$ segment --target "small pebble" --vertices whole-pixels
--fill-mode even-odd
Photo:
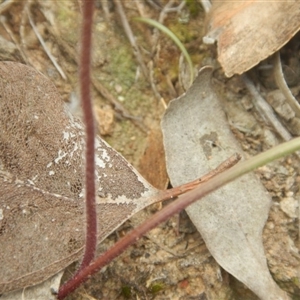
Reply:
[[[296,212],[297,212],[298,205],[298,201],[295,199],[291,197],[286,197],[285,199],[284,197],[280,203],[280,209],[284,212],[291,218],[296,218],[297,216]]]

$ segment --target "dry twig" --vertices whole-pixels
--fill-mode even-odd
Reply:
[[[210,1],[208,0],[201,0],[201,3],[205,12],[208,13],[210,10],[212,5]]]
[[[27,14],[29,22],[33,30],[42,46],[46,53],[49,58],[61,76],[64,80],[67,80],[67,78],[65,74],[62,69],[56,61],[55,59],[46,45],[43,39],[35,25],[30,15],[29,9],[27,9]]]
[[[274,77],[278,87],[280,89],[286,100],[295,113],[297,117],[299,117],[300,119],[300,105],[291,92],[285,80],[282,68],[280,57],[280,53],[278,50],[274,55],[273,59],[274,67]]]
[[[22,15],[20,25],[19,31],[20,37],[20,46],[22,50],[25,54],[27,57],[26,52],[27,52],[26,50],[25,35],[25,26],[27,19],[27,14],[26,12],[30,10],[31,1],[26,1],[22,11]]]
[[[172,6],[175,1],[176,0],[170,0],[164,7],[161,11],[159,16],[158,21],[159,23],[163,24],[164,21],[166,17]],[[158,41],[160,32],[159,31],[157,28],[154,28],[153,34],[152,49],[152,53],[155,53],[156,51]],[[182,2],[185,3],[185,1]]]
[[[286,129],[279,121],[275,115],[272,108],[259,93],[251,80],[244,74],[242,78],[247,88],[252,96],[252,100],[256,108],[259,112],[265,121],[271,125],[283,139],[284,141],[288,141],[292,138],[290,134]]]
[[[125,32],[127,36],[134,51],[133,51],[141,67],[143,75],[144,75],[147,80],[148,78],[148,70],[144,62],[135,38],[128,21],[122,5],[121,1],[117,0],[114,0],[115,6],[116,4],[117,11],[119,15]]]
[[[157,88],[156,83],[155,85],[154,75],[153,64],[153,60],[151,60],[148,64],[149,71],[149,75],[150,83],[152,90],[155,96],[158,100],[162,99],[162,97]]]
[[[6,0],[5,2],[1,3],[0,8],[0,14],[1,14],[10,8],[10,6],[16,1],[14,0]]]
[[[6,17],[4,16],[0,16],[0,21],[6,31],[9,35],[12,40],[19,51],[23,59],[26,64],[29,64],[27,57],[25,53],[21,48],[15,36],[8,25],[6,21]]]

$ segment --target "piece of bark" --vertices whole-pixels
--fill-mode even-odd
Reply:
[[[238,1],[213,1],[212,9],[207,17],[207,32],[203,42],[210,43],[217,41],[218,45],[218,59],[228,77],[237,74],[242,74],[278,50],[290,40],[300,29],[300,1],[277,1],[242,0]]]

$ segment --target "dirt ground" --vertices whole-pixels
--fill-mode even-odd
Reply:
[[[121,2],[142,57],[147,72],[145,76],[125,33],[119,10],[114,1],[98,1],[94,17],[93,76],[93,96],[96,116],[98,120],[98,130],[108,143],[118,151],[155,187],[165,189],[168,185],[160,127],[160,121],[167,103],[185,92],[179,78],[184,78],[183,67],[179,68],[180,51],[168,37],[149,26],[135,20],[134,17],[141,16],[156,19],[164,16],[164,25],[173,31],[185,45],[196,68],[209,64],[215,66],[214,82],[233,132],[247,155],[252,156],[283,141],[270,126],[266,124],[252,102],[252,98],[240,77],[226,78],[217,62],[215,45],[207,46],[201,42],[204,32],[205,14],[199,2],[189,1],[177,11],[168,12],[162,8],[168,3],[164,1],[132,1]],[[90,279],[71,295],[67,300],[117,299],[258,299],[255,295],[241,283],[221,268],[209,253],[201,237],[184,211],[147,234],[118,258]],[[78,86],[78,39],[80,27],[80,1],[12,1],[9,8],[2,12],[0,31],[0,59],[18,61],[29,64],[53,80],[61,94],[75,114],[80,114],[77,104]],[[293,299],[300,299],[299,211],[298,203],[300,175],[298,155],[292,155],[261,168],[256,172],[271,195],[273,201],[263,237],[267,260],[272,275],[281,288],[289,292]],[[99,246],[99,253],[106,249],[120,237],[151,214],[161,208],[158,204],[134,216]],[[277,88],[271,75],[262,68],[257,67],[248,73],[264,97]],[[293,41],[283,50],[286,69],[290,71],[292,62],[299,59],[299,43]],[[300,89],[294,84],[299,82],[300,69],[294,69],[291,82],[296,95]],[[293,135],[300,135],[297,120],[286,124]],[[58,71],[46,54],[46,46],[63,71]],[[37,30],[45,41],[45,48],[37,38],[33,28]],[[76,269],[75,264],[65,271],[66,278]],[[172,7],[180,6],[180,1],[173,1]],[[27,10],[31,16],[33,26],[30,25]]]

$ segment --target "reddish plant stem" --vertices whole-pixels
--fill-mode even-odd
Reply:
[[[231,180],[227,178],[225,174],[220,172],[227,170],[239,161],[241,156],[235,155],[224,162],[216,169],[218,173],[213,172],[214,174],[212,178],[209,174],[210,178],[200,184],[198,182],[198,187],[193,190],[188,192],[158,212],[136,228],[131,231],[124,237],[117,242],[108,250],[88,266],[76,274],[72,279],[72,281],[67,282],[60,290],[58,294],[58,299],[64,299],[67,295],[75,290],[79,285],[87,280],[91,276],[97,272],[103,267],[109,263],[123,252],[130,246],[133,244],[146,233],[175,214],[178,213],[194,202],[202,198],[209,193],[215,190]],[[222,180],[218,179],[221,174]]]
[[[88,265],[94,259],[97,241],[97,220],[95,194],[95,149],[94,145],[95,135],[94,120],[91,99],[91,94],[90,89],[91,83],[90,74],[92,33],[93,13],[94,0],[86,0],[82,2],[82,19],[81,45],[80,54],[80,66],[79,75],[81,103],[83,112],[83,116],[85,127],[86,138],[85,167],[85,184],[86,226],[86,233],[85,252],[79,271]]]
[[[94,0],[83,0],[82,14],[83,16],[81,38],[80,63],[80,71],[79,75],[81,99],[86,135],[85,183],[86,221],[86,232],[85,253],[80,267],[78,272],[90,264],[90,262],[94,259],[97,242],[97,218],[96,211],[95,188],[95,148],[94,144],[95,136],[94,120],[91,99],[90,87],[91,85],[90,72],[91,56],[91,52],[93,13]]]
[[[230,168],[236,164],[241,158],[241,154],[236,153],[223,162],[216,168],[212,170],[205,175],[195,180],[179,186],[166,190],[161,190],[157,198],[157,202],[160,202],[177,197],[189,191],[194,189],[205,182],[209,181],[212,178]]]
[[[68,289],[68,285],[75,286],[77,287],[74,281],[79,273],[87,267],[95,257],[97,242],[97,216],[96,211],[95,188],[95,134],[93,113],[91,99],[90,87],[91,83],[90,74],[91,52],[93,11],[94,0],[83,0],[82,14],[83,16],[82,24],[81,41],[79,78],[81,100],[86,136],[86,143],[85,176],[85,203],[86,207],[85,211],[86,219],[86,236],[84,257],[78,270],[72,278],[65,284],[61,287],[58,293],[58,299],[62,299],[72,291]]]
[[[89,265],[94,258],[97,244],[97,216],[96,211],[95,188],[95,133],[93,112],[92,108],[90,88],[91,84],[90,74],[91,52],[93,13],[94,0],[84,0],[82,11],[83,17],[81,39],[80,62],[80,71],[79,75],[81,99],[86,135],[86,148],[85,185],[86,193],[85,197],[86,205],[86,233],[85,252],[79,271]]]

